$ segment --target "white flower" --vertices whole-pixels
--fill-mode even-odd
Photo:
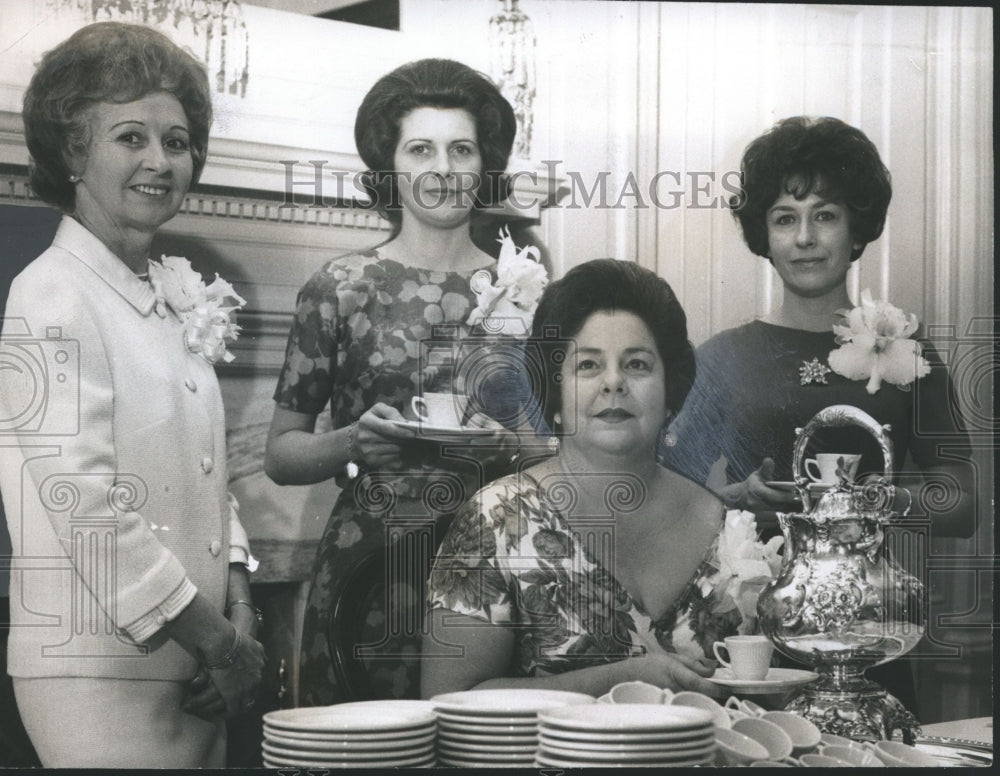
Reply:
[[[184,325],[184,343],[189,351],[200,355],[213,364],[220,360],[232,361],[234,356],[226,350],[226,343],[237,340],[240,327],[230,320],[230,314],[247,302],[235,292],[231,285],[216,274],[214,281],[207,287],[200,274],[193,269],[186,258],[163,255],[159,262],[149,261],[149,274],[156,299],[156,311],[162,318],[169,307]]]
[[[500,232],[501,249],[497,265],[497,279],[494,285],[488,271],[482,270],[476,273],[470,282],[470,287],[477,297],[477,306],[466,321],[469,326],[481,323],[486,332],[517,337],[527,336],[537,304],[548,281],[547,271],[539,261],[540,253],[536,246],[527,246],[519,251],[505,227]]]
[[[906,386],[930,372],[930,364],[922,357],[920,344],[908,338],[917,330],[918,322],[915,314],[908,315],[886,301],[873,301],[870,290],[866,289],[861,293],[861,304],[849,311],[838,311],[845,319],[844,323],[832,326],[840,347],[832,351],[828,358],[829,365],[836,373],[853,380],[869,379],[865,389],[871,395],[879,390],[882,380],[900,386]]]
[[[783,537],[774,537],[765,545],[759,540],[754,515],[747,511],[731,510],[726,513],[725,525],[718,542],[718,555],[719,569],[715,577],[715,591],[719,602],[714,609],[718,613],[735,607],[740,611],[743,621],[739,629],[741,633],[750,631],[756,619],[757,600],[764,585],[776,576],[781,566],[779,551],[783,543]]]

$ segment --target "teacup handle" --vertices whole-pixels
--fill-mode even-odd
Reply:
[[[427,421],[429,418],[426,402],[421,396],[413,396],[411,400],[411,406],[415,414],[422,420]]]
[[[713,645],[713,652],[719,663],[728,668],[731,668],[731,663],[730,659],[724,658],[720,653],[720,649],[725,650],[728,655],[728,650],[726,647],[724,642],[720,641],[716,641]]]
[[[819,468],[818,462],[813,458],[804,460],[804,467],[807,474],[814,482],[822,482],[822,475]]]

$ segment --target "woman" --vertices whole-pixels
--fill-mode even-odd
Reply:
[[[557,455],[484,487],[458,514],[441,546],[429,583],[430,631],[425,641],[422,695],[480,687],[531,687],[574,690],[600,696],[618,682],[634,679],[718,695],[720,689],[706,679],[713,674],[712,643],[755,624],[741,615],[728,574],[720,572],[720,552],[739,516],[724,519],[724,507],[710,491],[657,465],[654,454],[661,430],[682,405],[694,378],[694,359],[681,306],[666,281],[632,263],[603,259],[580,264],[546,289],[534,317],[532,342],[545,352],[543,377],[533,387],[559,443]],[[756,544],[761,559],[771,552]]]
[[[372,658],[365,694],[384,697],[416,697],[422,590],[439,535],[434,528],[519,451],[514,429],[524,420],[516,357],[512,369],[478,370],[488,352],[503,364],[505,353],[484,349],[491,341],[469,323],[478,301],[469,284],[476,273],[495,274],[497,263],[474,245],[469,229],[479,207],[500,201],[506,189],[503,177],[515,134],[514,111],[491,82],[466,66],[450,60],[428,59],[407,64],[381,78],[366,95],[356,117],[355,136],[373,203],[394,227],[389,240],[373,249],[334,259],[313,275],[300,292],[284,367],[274,395],[276,403],[264,461],[267,473],[278,484],[308,484],[334,478],[342,489],[317,550],[304,628],[300,674],[300,703],[323,706],[359,694],[334,673],[335,653],[328,647],[328,629],[338,593],[366,561],[412,570],[399,578],[376,573],[377,581],[354,608],[367,613],[365,633],[352,633]],[[409,426],[411,398],[419,393],[455,391],[482,398],[470,423],[495,431],[475,438],[423,439]],[[314,434],[317,418],[329,401],[333,429]]]
[[[783,282],[783,303],[763,318],[716,335],[698,349],[698,377],[687,405],[671,429],[677,444],[659,448],[664,463],[698,482],[706,482],[714,464],[723,456],[727,464],[724,475],[711,484],[726,504],[757,513],[760,523],[774,526],[774,511],[796,511],[797,498],[779,484],[791,480],[792,450],[797,430],[821,409],[834,404],[855,405],[891,429],[897,483],[909,487],[913,495],[901,494],[896,511],[927,509],[934,536],[969,536],[974,529],[974,491],[968,459],[968,437],[960,430],[946,368],[928,344],[922,348],[930,368],[914,385],[883,382],[873,394],[865,377],[845,376],[833,326],[841,322],[840,312],[853,307],[847,291],[847,273],[867,245],[881,235],[891,195],[890,176],[872,142],[859,130],[835,118],[794,117],[782,121],[747,147],[742,160],[743,201],[733,201],[734,213],[750,250],[769,260]],[[862,453],[859,475],[883,471],[883,458],[873,437],[858,428],[826,429],[813,437],[808,453]],[[915,708],[913,684],[904,662],[897,661],[873,672],[911,709]],[[915,569],[924,559],[898,558]],[[908,453],[920,471],[906,472]],[[918,489],[922,474],[928,499]]]
[[[926,343],[922,352],[931,369],[915,385],[885,382],[872,394],[865,379],[850,379],[829,367],[839,367],[834,325],[841,322],[840,311],[854,307],[847,292],[847,271],[882,231],[891,195],[890,177],[871,141],[859,130],[835,118],[794,117],[782,121],[747,147],[742,161],[743,199],[731,203],[745,240],[752,252],[769,260],[781,279],[784,291],[781,305],[761,319],[716,335],[698,349],[698,378],[684,411],[672,428],[675,446],[662,446],[660,452],[667,465],[703,483],[721,455],[728,461],[724,480],[715,489],[727,504],[757,512],[790,509],[796,504],[794,495],[767,483],[790,481],[795,431],[823,407],[835,404],[853,404],[891,427],[895,473],[902,473],[909,452],[932,491],[944,484],[952,498],[930,500],[944,507],[930,514],[934,536],[969,536],[974,528],[973,489],[969,467],[962,462],[969,454],[968,439],[958,423],[947,371]],[[827,452],[863,453],[859,472],[882,472],[883,461],[873,437],[857,429],[835,429],[816,436],[808,454]],[[909,496],[903,496],[899,511],[908,508]],[[914,506],[924,501],[914,488]],[[913,475],[901,479],[904,486],[913,483]]]
[[[102,22],[83,28],[44,56],[26,91],[23,114],[35,193],[65,213],[51,246],[17,277],[10,288],[4,331],[8,369],[0,370],[6,418],[19,418],[18,447],[4,446],[0,480],[16,560],[11,576],[12,627],[8,668],[25,726],[45,767],[219,767],[225,763],[225,719],[252,706],[264,659],[249,594],[247,539],[228,496],[223,407],[212,363],[186,346],[187,334],[172,294],[158,295],[144,274],[167,271],[146,259],[156,229],[175,215],[204,166],[211,118],[210,90],[202,66],[161,34],[141,26]],[[50,378],[39,410],[30,366],[33,358]]]

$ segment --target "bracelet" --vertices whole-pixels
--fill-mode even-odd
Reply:
[[[223,669],[231,667],[235,664],[237,654],[242,644],[242,636],[239,629],[234,629],[236,633],[236,637],[231,647],[225,655],[219,660],[213,663],[206,661],[205,666],[210,669]]]
[[[229,603],[226,613],[231,612],[233,606],[240,605],[244,605],[250,608],[254,612],[256,620],[259,626],[263,626],[263,612],[250,601],[242,599],[238,599]]]
[[[346,466],[346,471],[348,478],[352,480],[357,478],[360,470],[358,464],[354,461],[355,443],[355,437],[357,422],[355,421],[349,426],[347,431],[348,451],[348,462]]]

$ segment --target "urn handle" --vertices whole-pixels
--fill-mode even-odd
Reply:
[[[893,447],[888,433],[891,429],[889,424],[882,425],[864,411],[854,406],[841,404],[828,406],[817,413],[802,429],[798,429],[793,458],[793,476],[795,482],[803,492],[809,480],[803,472],[806,448],[813,434],[821,428],[832,427],[857,426],[870,432],[878,442],[884,458],[884,475],[887,482],[891,482],[893,461]]]

